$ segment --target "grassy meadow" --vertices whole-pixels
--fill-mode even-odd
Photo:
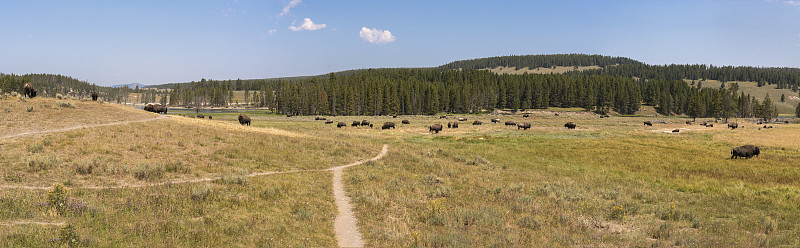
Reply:
[[[532,112],[528,119],[520,115],[450,115],[447,120],[434,116],[383,116],[325,117],[349,124],[341,128],[315,120],[313,116],[290,117],[248,110],[253,126],[238,126],[237,113],[212,114],[213,120],[182,117],[172,114],[170,118],[0,140],[0,184],[7,186],[62,186],[44,189],[0,187],[0,246],[33,247],[73,246],[233,247],[336,247],[332,222],[337,212],[331,190],[331,173],[318,170],[374,157],[384,143],[389,145],[388,154],[380,160],[345,169],[344,182],[367,247],[559,247],[563,246],[800,247],[800,124],[772,124],[776,128],[760,130],[755,123],[739,119],[740,129],[730,130],[721,122],[710,128],[698,125],[709,118],[687,125],[684,117],[605,117],[564,108],[557,117],[550,111]],[[51,127],[33,124],[83,111],[93,116],[87,122],[153,118],[151,113],[111,104],[76,102],[77,108],[38,108],[57,100],[33,99],[23,103],[16,99],[4,99],[0,106],[15,106],[10,115],[1,115],[0,121],[24,126],[6,133]],[[729,159],[731,148],[746,144],[760,145],[761,156],[750,159]],[[469,118],[457,128],[431,135],[426,126],[454,121],[458,117]],[[212,177],[206,182],[169,184],[137,188],[91,188],[99,186],[129,186]],[[503,121],[532,122],[529,131],[489,121],[494,117]],[[36,119],[17,111],[34,102]],[[374,128],[349,126],[355,120],[370,120]],[[60,223],[64,225],[8,224],[25,221]],[[397,123],[397,129],[380,130],[381,123],[389,121]],[[272,171],[291,173],[248,177],[252,173]],[[569,120],[579,125],[572,131],[562,126]],[[57,128],[82,123],[76,119],[51,128]],[[653,127],[643,126],[642,121],[653,121]]]

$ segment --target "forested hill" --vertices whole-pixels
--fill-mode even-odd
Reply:
[[[133,90],[126,88],[115,88],[100,86],[76,79],[68,76],[53,74],[27,74],[23,75],[7,74],[0,73],[0,92],[4,93],[15,92],[21,93],[23,88],[26,83],[32,83],[37,92],[37,96],[50,97],[56,97],[57,94],[68,97],[86,98],[90,96],[90,91],[97,91],[104,100],[109,101],[118,100],[118,102],[126,98],[128,93]]]
[[[596,66],[605,67],[605,66],[626,64],[641,65],[641,62],[631,59],[623,57],[616,57],[597,55],[575,54],[555,54],[551,55],[524,55],[502,56],[456,61],[440,66],[441,69],[487,69],[499,67],[511,67],[518,69],[527,67],[532,69],[543,67],[547,68],[558,66]]]

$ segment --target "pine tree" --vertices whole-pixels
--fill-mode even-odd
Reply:
[[[800,118],[800,103],[798,103],[798,104],[795,111],[796,117]]]

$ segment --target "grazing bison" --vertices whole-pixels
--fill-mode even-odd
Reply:
[[[394,118],[397,118],[397,114],[395,114],[391,116]]]
[[[208,117],[209,119],[213,119],[213,117],[209,115]]]
[[[92,91],[91,94],[92,101],[97,101],[99,95],[98,94],[96,91]]]
[[[203,118],[206,117],[202,114],[197,114],[196,117],[199,118]]]
[[[459,120],[457,121],[467,121],[467,118],[461,117],[457,119]]]
[[[449,122],[448,121],[447,127],[450,128],[452,127],[452,124]]]
[[[714,127],[714,125],[712,124],[707,124],[704,126],[709,127]]]
[[[23,88],[24,96],[30,98],[34,98],[36,95],[36,91],[31,83],[26,83]]]
[[[143,109],[149,112],[160,113],[166,114],[168,109],[167,108],[166,106],[159,104],[155,104],[149,103],[145,105]]]
[[[360,125],[363,126],[371,126],[369,121],[365,120],[363,120]]]
[[[728,128],[734,129],[738,128],[738,123],[728,123]]]
[[[653,125],[651,121],[644,121],[644,125],[648,126],[652,126]]]
[[[490,120],[492,121],[490,122],[495,123],[499,123],[500,121],[500,119],[495,118]]]
[[[351,124],[352,127],[355,127],[360,126],[361,122],[359,121],[353,121]]]
[[[521,129],[526,130],[530,128],[531,128],[531,124],[528,122],[525,122],[517,124],[518,129],[523,128]]]
[[[453,122],[452,127],[453,128],[458,128],[458,124],[460,123],[457,122]]]
[[[386,122],[382,125],[381,129],[383,130],[388,129],[394,129],[395,127],[395,123],[393,122]]]
[[[410,121],[406,120],[402,120],[402,122],[400,123],[405,124],[410,124]]]
[[[693,122],[691,121],[686,121],[686,124],[689,125],[693,124]]]
[[[731,159],[739,157],[750,158],[754,156],[758,157],[760,153],[760,149],[757,147],[753,145],[746,145],[744,146],[737,147],[733,149],[732,148],[731,155],[732,153]]]
[[[439,131],[442,131],[442,125],[440,124],[436,124],[429,126],[429,132],[435,132],[437,135]]]
[[[677,133],[681,131],[679,129],[675,129],[670,132]]]
[[[445,119],[448,117],[446,115],[442,115],[441,117],[440,115],[440,119]]]
[[[346,126],[346,123],[342,122],[338,122],[337,124],[337,128],[340,128]]]
[[[529,116],[529,114],[524,114],[523,116],[524,118],[528,118]]]
[[[322,117],[315,117],[315,120],[326,120],[326,118]]]
[[[507,126],[513,126],[517,124],[513,121],[506,121],[505,124]]]
[[[238,120],[241,125],[245,125],[250,126],[251,122],[251,118],[243,114],[241,114],[238,116]]]
[[[576,128],[576,124],[573,122],[569,122],[567,123],[563,126],[569,129],[574,129]]]
[[[151,104],[147,104],[142,108],[146,111],[151,112],[155,112],[155,105]]]
[[[334,122],[332,120],[328,120],[324,123],[327,124],[331,124]]]
[[[474,125],[481,125],[482,123],[483,122],[477,120],[472,123]]]
[[[554,116],[559,116],[559,113],[555,113]]]

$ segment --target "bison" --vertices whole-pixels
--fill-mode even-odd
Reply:
[[[147,103],[143,108],[145,111],[163,114],[166,114],[168,109],[167,108],[166,106],[159,104],[155,103],[157,104]]]
[[[326,120],[326,118],[322,117],[315,117],[315,120]]]
[[[208,117],[210,120],[214,118],[213,117],[209,115]]]
[[[467,121],[467,118],[461,117],[457,119],[459,120],[457,121]]]
[[[394,118],[397,118],[397,114],[395,114],[391,116]]]
[[[473,122],[472,125],[481,125],[482,123],[483,122],[477,120]]]
[[[693,124],[693,121],[687,121],[685,122],[688,126],[689,125]]]
[[[563,126],[569,129],[574,129],[576,128],[576,124],[573,122],[569,122],[567,123]]]
[[[728,128],[734,129],[738,128],[738,123],[728,123]]]
[[[199,118],[203,118],[206,117],[202,114],[197,114],[196,117]]]
[[[450,128],[452,127],[452,124],[449,122],[448,121],[447,127]]]
[[[96,91],[92,91],[91,94],[92,101],[97,101],[99,95],[98,94]]]
[[[334,122],[332,120],[328,120],[324,123],[327,124],[331,124]]]
[[[346,126],[346,123],[342,122],[338,122],[337,124],[337,128],[340,128]]]
[[[651,121],[644,121],[644,125],[648,126],[652,126],[653,125]]]
[[[507,126],[513,126],[517,124],[513,121],[506,121],[505,124]]]
[[[369,121],[365,120],[363,120],[360,125],[363,126],[370,126],[371,128],[371,125]]]
[[[26,83],[24,86],[23,90],[24,94],[25,97],[32,98],[36,97],[36,91],[31,83]]]
[[[429,126],[429,132],[435,132],[437,135],[439,131],[442,131],[442,125],[440,124],[436,124]]]
[[[402,122],[400,123],[405,124],[410,124],[410,121],[406,120],[402,120]]]
[[[440,115],[440,119],[445,119],[448,117],[446,115],[442,115],[441,117]]]
[[[524,114],[523,116],[524,118],[528,118],[529,116],[529,114]]]
[[[286,117],[292,117],[292,114],[286,114]]]
[[[453,128],[458,128],[458,124],[460,123],[457,122],[453,122],[452,127]]]
[[[670,132],[675,133],[677,133],[681,131],[679,129],[675,129]]]
[[[554,116],[559,116],[559,113],[555,113]]]
[[[500,121],[500,119],[496,118],[490,120],[492,121],[490,122],[495,123],[499,123]]]
[[[707,124],[704,126],[709,127],[714,127],[714,125],[712,124]]]
[[[754,156],[758,157],[760,153],[760,148],[753,145],[745,145],[743,146],[737,147],[732,149],[731,154],[731,159],[733,159],[739,157],[743,157],[748,159]]]
[[[147,104],[142,108],[146,111],[151,112],[155,112],[155,105],[153,104]]]
[[[351,125],[352,127],[356,127],[362,124],[361,123],[360,121],[353,121]]]
[[[521,129],[526,130],[530,128],[531,128],[531,124],[528,122],[525,122],[517,124],[518,129],[523,128]]]
[[[245,125],[250,126],[251,122],[251,118],[243,114],[241,114],[238,116],[238,120],[241,125]]]
[[[393,122],[386,122],[382,125],[381,129],[383,130],[388,129],[394,129],[395,127],[395,123]]]

